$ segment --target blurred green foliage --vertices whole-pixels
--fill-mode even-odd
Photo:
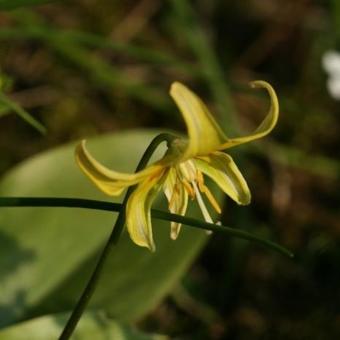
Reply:
[[[8,10],[18,8],[25,6],[39,5],[42,4],[54,1],[52,0],[0,0],[0,9],[3,10]]]
[[[326,87],[327,76],[321,66],[322,55],[329,49],[340,50],[340,7],[338,1],[293,0],[233,1],[144,0],[119,2],[86,0],[71,0],[0,13],[0,64],[2,73],[9,82],[5,94],[47,127],[48,134],[42,137],[14,115],[6,114],[0,118],[0,172],[4,173],[20,161],[39,152],[69,141],[104,133],[142,127],[184,130],[179,114],[167,94],[170,82],[179,80],[191,86],[207,102],[229,135],[241,134],[254,129],[267,108],[267,99],[260,94],[250,92],[246,85],[249,80],[264,79],[272,83],[278,92],[281,108],[280,121],[273,134],[264,141],[232,151],[253,192],[253,204],[248,207],[236,207],[231,201],[226,202],[223,222],[278,240],[297,253],[296,261],[289,261],[243,242],[214,235],[189,272],[183,276],[178,288],[151,313],[145,315],[138,323],[139,329],[190,339],[337,339],[340,335],[340,328],[339,219],[339,158],[340,114],[339,103],[330,97]]]
[[[146,334],[138,331],[128,326],[108,318],[104,315],[92,312],[92,313],[85,313],[72,338],[76,340],[90,340],[95,339],[118,340],[166,340],[167,337],[159,335]],[[0,331],[0,340],[24,340],[31,339],[38,340],[57,339],[60,334],[67,319],[67,314],[57,314],[55,315],[49,315],[20,323],[14,326],[8,327]]]

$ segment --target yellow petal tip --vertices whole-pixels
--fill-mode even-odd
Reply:
[[[278,111],[278,107],[279,108],[277,96],[273,87],[267,82],[263,80],[254,80],[256,81],[252,81],[249,83],[250,87],[255,88],[263,88],[267,90],[271,98],[271,100],[275,110]]]
[[[255,88],[272,88],[272,86],[267,82],[263,80],[257,80],[249,82],[250,87]]]
[[[170,237],[172,240],[176,240],[178,236],[178,233],[176,232],[172,232],[170,233]]]
[[[184,86],[181,82],[177,81],[174,81],[171,85],[170,89],[175,88],[179,86]]]
[[[251,202],[251,197],[248,198],[242,202],[238,203],[241,205],[245,206],[250,204]]]
[[[187,89],[185,85],[180,82],[176,81],[171,84],[169,92],[172,97],[176,92],[185,90]]]

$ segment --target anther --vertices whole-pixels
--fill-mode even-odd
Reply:
[[[191,198],[192,199],[196,198],[195,197],[195,192],[191,185],[190,184],[186,179],[182,179],[182,182],[186,190]]]
[[[217,201],[211,192],[208,188],[204,183],[204,178],[201,172],[202,171],[197,171],[197,181],[199,188],[199,190],[205,194],[213,208],[215,209],[218,214],[221,214],[222,211]]]

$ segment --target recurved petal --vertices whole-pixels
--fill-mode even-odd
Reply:
[[[170,169],[164,184],[164,192],[168,201],[168,205],[170,213],[178,214],[184,216],[186,212],[188,203],[188,194],[183,185],[179,179],[176,171],[174,168],[170,168]],[[177,238],[181,228],[181,223],[171,222],[171,232],[170,234],[171,238],[175,240]]]
[[[151,206],[164,181],[166,174],[166,170],[163,169],[151,177],[147,178],[139,184],[128,199],[126,211],[126,222],[128,231],[133,242],[140,246],[149,248],[153,252],[155,249],[153,238],[151,219]]]
[[[176,82],[171,85],[170,94],[178,106],[187,126],[188,136],[188,145],[185,152],[184,151],[183,159],[191,158],[197,155],[205,155],[217,149],[220,145],[224,143],[227,139],[223,132],[214,119],[208,109],[198,96],[181,83]]]
[[[81,169],[100,190],[109,195],[114,196],[121,194],[123,190],[129,186],[134,185],[141,181],[147,177],[159,172],[162,166],[158,164],[151,165],[143,170],[134,174],[127,174],[114,171],[107,168],[98,162],[88,151],[85,145],[85,141],[82,141],[76,148],[75,153],[76,161]]]
[[[246,205],[250,203],[251,197],[250,191],[244,178],[232,158],[232,157],[222,152],[214,152],[208,156],[196,158],[194,162],[197,169],[215,181],[220,188],[235,201],[239,204]]]
[[[270,108],[265,118],[258,127],[252,134],[247,136],[229,139],[224,143],[217,148],[219,150],[223,150],[234,146],[252,141],[261,138],[270,133],[275,126],[277,122],[279,114],[279,105],[277,96],[274,90],[270,84],[264,81],[258,80],[250,83],[250,86],[254,88],[262,88],[266,89],[270,97]]]

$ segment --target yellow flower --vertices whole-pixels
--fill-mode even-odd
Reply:
[[[131,238],[137,245],[155,249],[153,238],[151,220],[151,206],[157,194],[162,188],[167,199],[170,212],[182,215],[186,213],[188,202],[188,196],[192,199],[196,198],[206,221],[212,223],[213,222],[205,205],[201,193],[203,193],[215,210],[221,214],[221,208],[204,182],[204,175],[209,177],[229,196],[239,204],[244,205],[249,204],[251,197],[248,185],[230,155],[221,151],[265,136],[273,129],[277,122],[279,109],[277,97],[272,87],[266,81],[255,81],[250,84],[254,87],[265,88],[270,95],[271,103],[268,114],[256,130],[249,136],[237,138],[228,138],[222,131],[203,102],[191,91],[185,86],[178,82],[173,83],[170,90],[170,94],[178,106],[187,126],[188,139],[180,138],[174,140],[163,158],[134,174],[129,174],[113,171],[105,167],[93,158],[85,147],[84,141],[76,147],[76,160],[81,169],[94,183],[101,190],[105,193],[112,196],[120,195],[128,186],[137,185],[127,202],[126,215],[126,224]],[[181,227],[179,223],[171,222],[171,238],[176,239]]]

